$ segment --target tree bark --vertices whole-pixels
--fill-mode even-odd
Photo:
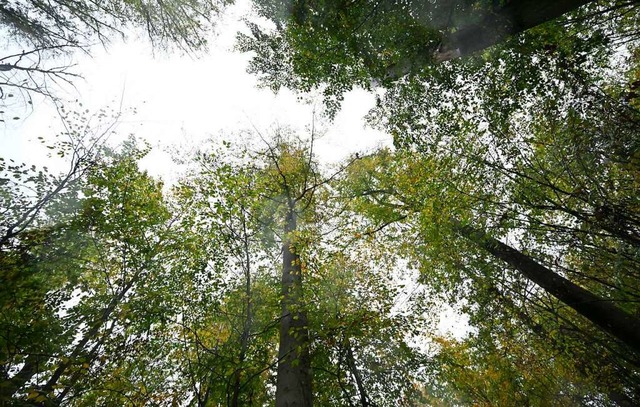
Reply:
[[[244,265],[243,265],[245,276],[245,319],[243,322],[243,328],[240,340],[240,346],[239,363],[234,375],[233,393],[230,405],[233,407],[239,407],[241,390],[242,388],[241,382],[242,366],[245,361],[248,348],[253,316],[252,303],[251,280],[251,262],[249,248],[249,238],[246,225],[246,220],[243,215],[242,221],[243,235]]]
[[[276,387],[276,407],[312,407],[312,388],[309,346],[309,338],[307,317],[302,307],[302,271],[300,259],[296,249],[293,234],[297,228],[296,214],[293,202],[289,202],[284,229],[282,283],[282,312],[280,326],[279,358]]]
[[[445,38],[442,48],[436,56],[437,61],[443,61],[459,57],[463,57],[493,46],[511,36],[518,34],[543,23],[550,21],[585,4],[589,3],[594,0],[511,0],[497,10],[486,12],[480,22],[462,27]]]
[[[356,363],[355,357],[353,351],[351,344],[348,339],[345,344],[346,348],[347,355],[346,356],[349,369],[353,375],[356,382],[356,386],[358,390],[360,397],[360,403],[362,407],[371,407],[371,403],[369,402],[369,398],[361,375]]]
[[[40,366],[45,366],[48,358],[34,355],[28,355],[26,358],[23,366],[17,374],[10,378],[3,381],[0,385],[0,406],[10,405],[13,395],[38,372],[40,371]]]
[[[597,296],[538,263],[530,257],[477,229],[454,222],[454,228],[458,234],[470,240],[493,255],[509,264],[527,278],[605,331],[609,333],[636,351],[640,353],[640,320],[616,307],[612,302]]]
[[[140,276],[138,273],[121,291],[117,296],[113,298],[105,309],[101,313],[100,317],[83,337],[68,357],[66,361],[61,361],[56,369],[43,387],[37,390],[48,397],[41,405],[54,405],[58,404],[63,400],[57,400],[57,397],[49,398],[52,394],[55,386],[60,378],[73,363],[77,363],[77,359],[81,354],[88,342],[97,337],[100,329],[108,320],[112,313]],[[18,392],[36,372],[30,366],[28,369],[31,375],[27,377],[22,377],[20,382],[15,384],[15,386],[10,390],[14,393]],[[63,395],[68,394],[68,389],[64,388]],[[27,366],[25,364],[24,370]]]

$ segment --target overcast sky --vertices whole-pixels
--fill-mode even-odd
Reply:
[[[321,100],[306,96],[301,102],[299,96],[285,89],[275,96],[269,89],[259,89],[255,77],[246,73],[248,57],[233,50],[236,32],[244,27],[240,20],[249,10],[245,2],[241,2],[227,11],[218,24],[218,34],[211,39],[210,52],[201,54],[198,59],[176,53],[153,54],[150,44],[145,40],[115,41],[106,48],[96,46],[91,56],[75,55],[76,66],[74,70],[85,78],[75,82],[76,90],[70,89],[64,94],[70,99],[78,99],[90,113],[106,107],[117,109],[122,99],[125,112],[117,131],[122,135],[132,133],[150,142],[155,149],[143,165],[156,175],[162,176],[171,171],[168,156],[162,152],[169,145],[197,144],[203,140],[223,134],[229,136],[254,127],[268,134],[270,128],[281,126],[292,127],[304,135],[316,112],[321,109]],[[391,144],[391,137],[365,127],[363,117],[374,104],[374,96],[361,90],[348,94],[342,111],[332,123],[316,121],[327,132],[316,144],[316,151],[323,162],[336,162],[351,153]],[[34,144],[38,136],[49,137],[61,128],[53,104],[35,99],[34,108],[27,114],[24,110],[17,112],[22,120],[7,120],[0,131],[0,149],[4,155],[27,161],[41,161]],[[130,108],[136,108],[137,114],[128,113]]]
[[[85,78],[75,82],[76,90],[69,89],[65,94],[69,100],[77,99],[90,114],[104,108],[118,109],[121,101],[124,113],[116,130],[122,139],[131,133],[148,141],[154,149],[141,165],[152,174],[168,181],[175,180],[175,168],[166,149],[172,146],[196,146],[206,139],[223,137],[228,138],[255,127],[268,136],[270,130],[278,126],[292,127],[305,137],[316,111],[321,110],[321,100],[308,96],[302,98],[286,89],[275,95],[270,90],[258,88],[256,78],[245,71],[249,57],[233,51],[236,32],[244,27],[240,20],[248,11],[247,2],[232,7],[218,25],[218,35],[212,39],[209,52],[196,59],[177,54],[153,54],[150,44],[145,40],[114,41],[108,48],[96,47],[91,56],[75,55],[75,71]],[[354,152],[367,152],[379,147],[393,145],[390,136],[366,127],[362,117],[374,106],[375,96],[360,89],[346,95],[342,110],[332,123],[316,117],[316,127],[324,130],[324,135],[316,142],[314,150],[323,163],[334,164]],[[3,157],[40,165],[56,166],[45,158],[48,151],[36,139],[41,136],[49,139],[62,129],[60,119],[52,103],[35,98],[33,109],[17,108],[20,121],[9,118],[0,128],[0,152]],[[462,335],[466,323],[445,306],[438,325],[441,331]],[[70,101],[68,109],[81,108]],[[129,112],[133,108],[137,110],[136,115]]]

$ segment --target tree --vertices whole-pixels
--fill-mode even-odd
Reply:
[[[75,51],[89,52],[96,42],[106,45],[115,34],[124,37],[143,29],[155,48],[164,49],[175,47],[183,51],[192,52],[204,49],[216,15],[228,3],[209,0],[165,1],[105,1],[97,2],[78,0],[57,0],[53,2],[35,0],[30,2],[6,1],[0,5],[0,26],[11,38],[13,44],[5,46],[4,55],[0,56],[0,106],[5,109],[21,102],[27,107],[31,107],[33,95],[40,95],[51,99],[58,104],[57,88],[72,85],[79,75],[73,72],[73,63],[70,55]]]
[[[429,322],[421,315],[431,315],[432,310],[427,304],[428,294],[417,294],[421,285],[416,282],[405,288],[398,281],[398,275],[389,271],[399,268],[402,262],[388,252],[389,246],[387,242],[362,234],[363,228],[360,222],[347,221],[343,219],[340,223],[341,229],[355,237],[343,245],[327,249],[321,256],[328,259],[320,264],[312,262],[308,284],[307,294],[310,299],[309,320],[315,336],[312,367],[314,372],[315,400],[318,405],[342,405],[381,406],[414,405],[422,403],[422,396],[417,389],[425,380],[425,368],[429,356],[407,343],[409,337],[416,340],[416,332],[427,329]],[[408,281],[405,274],[402,281]]]
[[[294,405],[309,406],[313,405],[309,331],[307,314],[304,308],[302,260],[300,254],[302,250],[300,239],[299,218],[305,216],[304,210],[314,204],[313,196],[316,192],[317,175],[306,159],[304,150],[295,150],[288,146],[282,145],[275,148],[269,147],[268,157],[271,161],[272,180],[277,195],[283,195],[282,199],[273,197],[283,213],[282,251],[283,255],[281,288],[282,302],[282,310],[280,326],[277,381],[276,386],[276,406],[285,406]]]
[[[205,248],[203,254],[206,258],[212,253],[218,253],[219,259],[210,258],[207,262],[220,264],[209,272],[217,283],[207,288],[221,301],[212,307],[205,296],[199,306],[189,305],[191,322],[183,321],[189,337],[194,336],[196,343],[187,347],[188,351],[196,353],[197,358],[189,362],[191,371],[201,369],[203,373],[189,372],[194,381],[203,383],[194,396],[199,406],[211,402],[232,405],[258,405],[268,400],[267,380],[278,360],[272,349],[279,323],[277,294],[278,286],[273,280],[272,271],[277,245],[269,236],[273,223],[263,211],[268,210],[270,203],[263,201],[264,181],[256,168],[250,165],[239,165],[233,161],[247,159],[248,152],[229,146],[211,151],[204,146],[194,159],[195,168],[174,191],[178,207],[189,208],[181,217],[181,228],[203,240],[196,246]]]
[[[0,348],[2,359],[2,372],[0,390],[0,400],[6,401],[35,375],[42,371],[47,364],[50,356],[58,350],[59,343],[69,339],[68,332],[57,314],[60,304],[70,300],[72,293],[65,288],[78,282],[79,272],[70,264],[74,262],[64,255],[64,251],[76,252],[82,244],[73,220],[77,214],[80,191],[86,180],[87,172],[93,167],[103,139],[111,126],[89,128],[83,118],[77,120],[68,120],[69,132],[58,135],[63,139],[46,146],[60,157],[69,157],[69,170],[61,175],[51,174],[46,167],[38,168],[0,158],[0,201],[3,209],[0,220],[0,262],[2,266],[1,282],[4,288],[1,296],[3,321]],[[111,119],[105,114],[103,119]]]
[[[466,227],[467,237],[495,255],[506,242],[522,256],[584,288],[627,315],[637,315],[637,200],[634,193],[637,175],[636,140],[638,117],[631,89],[638,60],[632,56],[622,62],[608,59],[617,38],[626,38],[623,18],[618,18],[617,28],[597,34],[608,39],[588,53],[585,44],[551,41],[558,46],[542,47],[528,55],[492,49],[506,61],[499,66],[489,64],[476,71],[450,64],[445,77],[467,77],[469,81],[428,81],[411,78],[390,89],[370,116],[395,137],[396,144],[431,162],[423,167],[424,178],[437,177],[432,191],[405,188],[403,203],[423,208],[425,235],[434,247],[426,257],[440,261],[449,250],[444,243],[448,239],[459,242],[457,235]],[[555,346],[576,359],[575,372],[591,381],[603,396],[619,405],[633,405],[637,392],[637,352],[623,346],[563,310],[566,304],[546,296],[527,279],[478,264],[479,258],[491,264],[491,257],[471,250],[466,258],[455,254],[445,261],[451,282],[444,285],[455,293],[478,302],[478,295],[469,295],[464,287],[473,273],[470,263],[482,270],[472,284],[477,288],[481,280],[492,280],[503,298],[513,297],[524,312],[515,316],[534,320],[530,327],[544,327],[544,342],[556,337],[561,344]],[[592,365],[594,357],[613,380],[603,378]],[[633,56],[637,46],[633,41],[627,44]],[[411,171],[414,182],[420,180],[416,169]],[[436,276],[433,285],[442,284],[442,276]],[[632,349],[637,341],[630,338],[627,342]],[[592,352],[582,350],[589,341]],[[400,170],[398,179],[406,177]],[[397,179],[387,185],[398,185]],[[482,327],[480,317],[474,319]]]
[[[153,315],[162,293],[153,286],[161,263],[166,255],[165,246],[171,242],[169,223],[170,215],[162,199],[161,185],[137,168],[136,160],[147,154],[129,146],[133,151],[125,151],[123,156],[116,155],[111,162],[99,167],[89,175],[87,188],[83,192],[86,197],[83,207],[83,217],[77,220],[85,227],[94,243],[90,246],[98,257],[86,261],[87,272],[85,290],[92,294],[81,300],[77,309],[69,310],[72,314],[77,312],[88,328],[70,353],[66,354],[46,383],[38,391],[48,395],[61,385],[64,390],[54,395],[58,403],[78,396],[91,397],[93,388],[81,379],[84,375],[73,371],[72,366],[79,359],[90,365],[107,362],[102,371],[106,374],[115,365],[126,365],[130,358],[137,356],[136,342],[152,340],[153,336],[144,336],[143,332],[150,330],[149,314]],[[111,354],[101,353],[112,347],[120,350]],[[113,372],[112,378],[117,381],[120,375]],[[70,370],[68,379],[61,379]]]
[[[528,256],[470,226],[454,223],[454,230],[461,235],[475,243],[496,257],[504,261],[519,271],[529,279],[604,330],[610,333],[636,351],[640,351],[640,320],[622,310],[603,299],[584,289],[536,262]]]
[[[281,130],[274,141],[258,151],[229,144],[219,149],[206,147],[196,156],[197,168],[183,180],[177,191],[180,207],[190,208],[183,224],[188,233],[203,237],[205,244],[214,244],[223,256],[220,280],[227,282],[215,290],[222,302],[205,316],[195,308],[193,316],[209,323],[189,324],[189,335],[200,341],[198,357],[191,358],[191,373],[201,385],[197,402],[255,405],[266,402],[301,401],[312,392],[313,402],[321,404],[359,403],[363,399],[377,405],[397,405],[398,400],[416,395],[413,384],[418,380],[421,354],[405,344],[405,335],[413,331],[415,324],[402,317],[390,315],[398,289],[385,271],[392,266],[396,258],[385,253],[380,243],[354,237],[361,228],[349,214],[344,198],[330,195],[330,187],[344,172],[342,165],[331,175],[323,176],[312,157],[310,148],[304,142],[287,139],[286,131]],[[294,201],[296,230],[292,231],[288,196]],[[297,373],[308,368],[308,382],[300,382]],[[206,373],[198,378],[200,368]]]
[[[54,348],[36,365],[29,363],[33,350],[27,348],[20,351],[28,360],[11,380],[12,390],[8,395],[18,399],[26,395],[26,399],[40,404],[59,403],[82,394],[86,398],[92,391],[86,380],[90,367],[99,365],[103,349],[115,344],[130,341],[131,337],[117,328],[130,330],[133,324],[144,324],[143,313],[135,322],[129,319],[127,309],[135,300],[131,298],[132,293],[139,295],[145,292],[144,285],[158,253],[159,244],[147,242],[144,237],[154,227],[166,220],[166,214],[158,204],[158,184],[152,184],[132,166],[134,161],[126,160],[110,162],[109,168],[98,166],[88,174],[88,181],[83,191],[85,198],[82,207],[83,213],[74,219],[69,227],[62,226],[71,236],[72,247],[63,240],[52,239],[39,249],[44,253],[52,251],[57,255],[40,263],[44,269],[41,277],[47,278],[47,267],[60,267],[59,273],[69,273],[77,270],[70,281],[64,281],[45,296],[35,300],[54,309],[58,316],[54,320],[61,332]],[[65,262],[55,258],[66,250],[74,254]],[[127,358],[127,351],[121,351],[119,357]],[[39,346],[42,340],[35,340],[31,346]]]
[[[184,269],[178,274],[173,267],[186,264],[185,253],[189,253],[196,264],[200,261],[193,249],[193,236],[185,233],[178,235],[162,196],[162,185],[138,169],[136,161],[147,153],[130,140],[119,152],[102,147],[100,157],[82,165],[90,165],[66,184],[53,182],[62,188],[48,192],[45,185],[35,188],[37,209],[32,209],[24,195],[5,193],[9,208],[28,212],[29,223],[13,229],[2,248],[3,286],[14,289],[2,292],[3,334],[1,344],[3,360],[0,388],[3,403],[45,405],[60,404],[87,405],[150,401],[168,404],[173,400],[181,400],[180,388],[171,377],[174,367],[169,363],[174,353],[175,321],[180,319],[179,299],[183,297],[190,283],[201,269]],[[81,158],[82,149],[71,149],[72,143],[63,142],[69,149],[61,150],[62,155],[71,150],[73,162]],[[7,224],[17,224],[8,215]],[[26,192],[27,188],[15,188],[19,192]],[[88,128],[85,123],[79,123],[80,128]],[[17,213],[19,219],[28,218]]]
[[[1,24],[17,39],[24,40],[37,47],[74,46],[85,47],[96,39],[102,42],[107,42],[110,35],[116,33],[124,36],[123,29],[132,24],[144,28],[151,40],[161,45],[165,45],[173,43],[184,49],[198,49],[206,43],[207,28],[211,21],[212,15],[221,5],[209,0],[203,1],[172,2],[108,1],[99,4],[85,1],[61,0],[52,3],[40,1],[31,1],[27,3],[5,2],[0,8]]]
[[[540,58],[540,54],[549,59],[549,50],[574,51],[589,49],[587,55],[613,51],[612,43],[623,38],[633,41],[637,27],[626,17],[637,12],[636,3],[599,4],[585,1],[540,2],[522,1],[500,2],[471,1],[467,2],[439,1],[429,5],[419,2],[350,3],[346,2],[299,2],[290,7],[284,2],[259,2],[256,7],[261,15],[275,22],[275,31],[250,23],[250,33],[239,36],[239,50],[255,53],[248,71],[258,74],[266,85],[275,89],[283,86],[303,91],[318,88],[323,90],[329,115],[335,114],[345,93],[355,87],[370,89],[378,87],[393,88],[407,78],[438,85],[444,85],[445,91],[456,82],[468,78],[489,64],[493,70],[506,64],[521,67]],[[441,64],[437,62],[464,54],[473,56],[448,64]],[[476,52],[494,44],[498,45],[480,55]],[[572,61],[578,55],[570,53],[561,57]]]
[[[519,307],[524,310],[533,308],[537,318],[545,319],[544,328],[571,337],[564,340],[567,348],[581,349],[590,342],[602,365],[612,366],[617,380],[600,388],[606,394],[630,398],[637,387],[634,364],[637,359],[637,340],[631,338],[639,332],[633,310],[628,302],[617,299],[637,291],[632,287],[617,288],[607,275],[610,270],[595,275],[581,264],[577,270],[557,266],[566,263],[557,253],[562,253],[562,241],[555,241],[551,249],[557,254],[549,259],[542,248],[552,242],[537,242],[543,246],[526,245],[527,226],[521,230],[497,223],[503,212],[496,213],[496,220],[491,220],[496,207],[509,196],[495,196],[496,192],[504,193],[500,181],[488,178],[482,167],[476,167],[470,156],[461,161],[457,152],[426,157],[414,153],[393,157],[386,152],[370,158],[370,163],[363,163],[351,193],[361,197],[363,208],[374,221],[370,229],[378,230],[395,221],[419,226],[403,231],[401,236],[408,236],[408,243],[400,248],[421,262],[425,280],[438,289],[448,293],[452,302],[460,302],[461,296],[471,304],[484,303],[481,287],[489,285],[504,297],[508,291],[517,294]],[[568,305],[606,331],[612,332],[608,321],[618,315],[622,318],[615,336],[627,344],[622,346],[596,332],[570,313],[566,314],[558,307]],[[525,236],[517,242],[525,249],[515,250],[489,235],[504,229]],[[480,327],[487,322],[472,316],[487,305],[466,308]],[[588,315],[602,304],[604,320]],[[569,280],[576,279],[602,296],[595,295]],[[582,354],[580,373],[593,357]],[[576,290],[590,299],[571,298],[569,293]],[[517,274],[505,270],[498,260],[506,261]],[[545,218],[544,224],[559,222],[561,218]],[[550,294],[561,300],[556,304],[544,297]],[[415,239],[425,239],[424,245],[419,249]],[[527,214],[527,206],[519,206],[519,213]],[[480,231],[478,224],[483,225],[492,232]],[[529,311],[523,311],[515,316],[522,319]],[[632,274],[637,266],[629,265],[627,271]],[[583,232],[597,235],[596,229]],[[593,277],[589,281],[575,276]],[[415,160],[423,164],[410,165]],[[570,351],[578,355],[582,351]]]

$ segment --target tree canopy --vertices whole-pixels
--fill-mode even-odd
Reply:
[[[376,92],[377,102],[366,121],[394,137],[394,147],[355,153],[331,166],[318,160],[315,122],[304,135],[284,127],[214,138],[177,158],[184,170],[175,182],[166,185],[141,168],[151,148],[133,136],[115,145],[106,140],[119,116],[100,114],[98,126],[82,112],[66,112],[67,128],[54,142],[41,137],[42,146],[69,165],[63,174],[0,157],[0,404],[29,406],[265,406],[632,406],[640,404],[640,104],[639,2],[635,1],[336,1],[259,1],[253,4],[259,15],[238,38],[238,49],[252,52],[249,69],[274,91],[284,86],[303,92],[322,89],[327,115],[335,115],[346,92],[358,86]],[[218,4],[207,2],[65,2],[17,2],[0,5],[4,27],[36,47],[81,46],[90,38],[102,39],[132,23],[144,26],[151,37],[190,48],[202,46],[204,23]],[[461,317],[464,328],[449,333],[439,327],[444,309]]]
[[[0,23],[8,33],[37,47],[87,46],[95,41],[108,42],[111,35],[116,34],[125,35],[123,30],[133,24],[144,29],[152,40],[161,45],[175,44],[186,49],[197,49],[205,45],[212,17],[225,4],[207,0],[179,1],[154,1],[150,2],[138,1],[116,1],[94,2],[78,0],[58,0],[51,2],[37,0],[26,2],[9,1],[0,5]]]
[[[637,40],[637,2],[610,2],[569,1],[541,2],[522,0],[503,2],[488,1],[384,2],[283,2],[266,0],[256,2],[256,11],[276,26],[249,24],[250,32],[239,35],[239,50],[254,53],[249,70],[257,74],[267,86],[274,88],[287,87],[303,91],[318,88],[323,90],[329,115],[336,114],[344,94],[355,87],[367,89],[394,88],[408,78],[449,89],[456,82],[476,75],[485,70],[505,70],[530,76],[553,74],[543,65],[555,62],[571,66],[578,62],[601,62],[598,57],[614,55],[619,44]],[[534,86],[536,77],[530,82],[520,81],[518,90]],[[451,63],[441,63],[451,58]]]
[[[108,46],[114,36],[125,38],[147,37],[155,49],[171,49],[191,53],[205,51],[218,15],[231,2],[210,0],[152,1],[110,1],[61,0],[51,1],[40,0],[20,1],[10,0],[0,3],[0,29],[11,42],[5,45],[0,60],[0,121],[4,121],[5,111],[21,103],[27,107],[32,106],[34,95],[40,95],[58,101],[63,90],[72,86],[81,76],[73,70],[75,52],[91,53],[96,45]]]

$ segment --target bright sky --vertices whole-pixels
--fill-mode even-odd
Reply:
[[[174,181],[176,168],[165,148],[173,146],[195,147],[208,138],[223,137],[228,140],[235,134],[255,128],[268,135],[270,130],[278,126],[293,127],[303,136],[308,135],[314,115],[321,107],[321,99],[305,96],[302,102],[299,96],[285,89],[275,96],[270,90],[257,88],[256,78],[245,71],[249,57],[233,51],[236,33],[244,25],[239,21],[248,9],[246,1],[229,9],[218,25],[218,36],[211,39],[210,52],[195,59],[177,54],[153,54],[150,44],[144,40],[115,41],[106,49],[98,47],[92,51],[92,56],[75,55],[76,66],[73,71],[84,76],[75,82],[76,90],[70,89],[66,95],[69,100],[77,99],[92,114],[105,107],[117,110],[122,99],[124,114],[117,129],[123,140],[131,133],[150,142],[154,149],[142,164],[151,174]],[[393,144],[390,136],[366,127],[363,117],[375,104],[374,95],[357,89],[346,96],[342,110],[331,124],[316,116],[316,129],[324,130],[324,135],[316,141],[314,149],[322,162],[329,164],[338,162],[353,152],[364,152]],[[52,103],[35,98],[33,110],[18,109],[19,120],[11,120],[12,114],[4,116],[9,119],[0,128],[0,155],[31,164],[44,165],[48,151],[40,146],[36,138],[42,136],[49,139],[62,129],[59,117]],[[440,331],[461,335],[465,330],[465,321],[445,306],[439,325]],[[137,114],[125,113],[135,107]],[[57,168],[54,163],[46,162],[51,168]],[[79,107],[70,102],[67,108]]]
[[[78,99],[91,113],[107,106],[117,110],[122,98],[124,109],[135,108],[138,114],[125,113],[118,127],[118,133],[125,137],[129,132],[148,141],[155,148],[143,165],[157,176],[165,176],[172,171],[169,156],[162,151],[169,145],[196,145],[203,140],[225,134],[227,138],[241,131],[255,127],[266,134],[275,126],[287,126],[298,130],[301,135],[310,134],[304,129],[312,123],[314,109],[321,110],[320,98],[305,97],[301,102],[299,96],[285,90],[276,95],[268,89],[258,89],[256,78],[245,71],[249,57],[233,51],[236,32],[244,27],[240,20],[248,10],[247,2],[242,2],[227,11],[218,25],[218,35],[211,39],[210,52],[196,59],[176,53],[153,55],[150,44],[144,40],[115,41],[106,49],[97,46],[92,52],[92,56],[75,55],[76,66],[73,70],[85,77],[75,82],[77,90],[69,90],[68,99]],[[374,104],[374,96],[360,89],[347,95],[342,111],[332,123],[319,123],[326,133],[316,144],[316,151],[323,162],[335,162],[356,151],[362,152],[383,145],[391,145],[391,137],[364,126],[363,117]],[[61,128],[56,112],[50,103],[37,101],[30,113],[18,112],[24,119],[7,122],[0,130],[0,152],[25,161],[41,161],[34,148],[38,136],[49,137]]]

